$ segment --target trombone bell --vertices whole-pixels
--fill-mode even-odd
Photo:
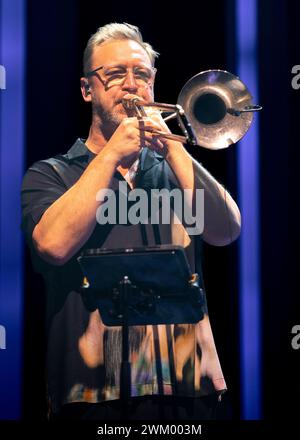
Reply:
[[[235,143],[244,136],[251,124],[253,117],[253,111],[261,110],[261,106],[252,106],[252,97],[249,91],[243,82],[236,76],[226,71],[220,70],[208,70],[200,73],[191,78],[184,86],[181,91],[178,98],[178,104],[182,106],[189,121],[193,128],[197,140],[197,144],[203,147],[214,150],[226,148],[230,145]]]
[[[163,112],[173,113],[164,120],[176,117],[184,136],[160,131],[153,132],[162,137],[215,150],[225,148],[241,139],[250,127],[253,117],[253,112],[263,109],[258,105],[252,105],[252,96],[244,83],[236,76],[224,70],[208,70],[199,73],[190,79],[184,86],[179,95],[177,104],[149,103],[143,101],[135,95],[130,96],[123,100],[124,109],[134,111],[137,117],[141,118],[147,115],[143,107],[154,107]]]

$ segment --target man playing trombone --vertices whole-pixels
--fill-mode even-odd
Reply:
[[[108,419],[116,417],[112,403],[119,399],[121,346],[120,329],[105,326],[98,311],[88,311],[79,293],[82,280],[77,261],[78,255],[86,248],[105,248],[112,249],[157,244],[176,244],[185,247],[192,271],[199,256],[195,250],[195,237],[188,235],[183,224],[174,222],[168,225],[132,224],[101,225],[97,223],[96,212],[101,202],[96,197],[100,189],[117,190],[118,181],[127,182],[130,188],[146,185],[153,188],[174,187],[191,190],[189,204],[193,205],[193,194],[196,189],[204,189],[204,226],[202,237],[207,243],[218,246],[227,245],[238,237],[240,230],[240,214],[236,203],[220,184],[198,163],[188,154],[182,143],[160,133],[171,133],[159,112],[150,108],[144,116],[136,115],[133,105],[125,105],[135,100],[148,103],[154,101],[155,59],[157,54],[148,43],[144,42],[137,27],[127,24],[111,23],[99,29],[89,40],[84,53],[84,75],[81,79],[82,98],[92,106],[92,120],[87,140],[78,139],[66,154],[35,163],[26,173],[22,187],[23,229],[30,247],[35,268],[43,274],[46,280],[48,300],[47,318],[48,326],[48,348],[47,359],[49,407],[51,416]],[[214,343],[207,312],[203,320],[194,325],[133,326],[130,330],[129,339],[132,370],[132,417],[158,419],[162,417],[161,407],[166,418],[171,418],[175,406],[177,417],[183,419],[212,418],[221,395],[226,388]],[[171,345],[174,356],[175,373],[171,375],[169,351]],[[154,348],[159,343],[159,360]],[[160,378],[156,371],[160,362]],[[174,393],[173,381],[178,384]]]

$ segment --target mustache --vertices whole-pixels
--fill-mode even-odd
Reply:
[[[134,100],[141,101],[145,102],[145,99],[138,95],[134,94],[126,93],[115,102],[120,103],[122,103],[128,101],[129,103],[133,101]]]

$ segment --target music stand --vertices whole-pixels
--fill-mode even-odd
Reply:
[[[126,402],[131,395],[131,368],[129,360],[129,326],[157,324],[183,324],[198,323],[203,317],[204,292],[198,276],[192,273],[183,247],[171,245],[157,245],[137,248],[118,249],[114,250],[92,249],[85,250],[78,259],[84,276],[84,281],[82,291],[84,301],[89,310],[99,310],[103,323],[108,326],[122,326],[122,356],[120,386],[120,393],[123,409],[127,410]]]

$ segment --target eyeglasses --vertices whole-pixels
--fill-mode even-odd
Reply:
[[[136,84],[140,86],[152,85],[153,84],[157,68],[146,66],[141,65],[130,68],[120,65],[108,65],[106,66],[101,66],[87,73],[86,76],[89,77],[93,75],[98,72],[100,78],[106,87],[107,86],[119,85],[123,83],[128,75],[129,69],[131,70],[135,80]]]

